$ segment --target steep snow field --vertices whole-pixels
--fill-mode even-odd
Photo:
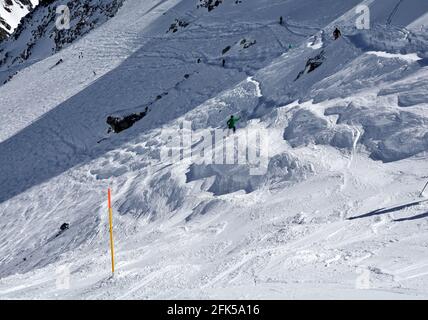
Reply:
[[[8,34],[12,33],[16,28],[19,24],[22,18],[27,14],[28,14],[29,10],[38,5],[39,0],[0,0],[0,16],[2,20],[0,24],[0,29],[5,31]]]
[[[212,11],[196,7],[197,1],[177,0],[126,0],[117,15],[58,53],[23,69],[0,89],[0,299],[29,299],[242,298],[329,298],[428,299],[428,201],[419,194],[428,179],[428,37],[424,23],[428,6],[420,1],[362,1],[372,8],[371,30],[355,30],[357,0],[258,0],[226,1]],[[265,170],[251,175],[254,166],[201,163],[201,155],[184,151],[180,160],[166,157],[172,140],[180,147],[179,134],[192,132],[194,146],[203,144],[201,138],[214,129],[223,128],[231,113],[241,117],[236,134],[224,137],[229,146],[256,129],[267,134],[268,157]],[[107,133],[106,118],[142,111],[150,105],[148,115],[120,134]],[[106,188],[113,189],[114,230],[116,254],[116,274],[111,278]],[[167,32],[176,18],[189,24],[175,32]],[[334,42],[331,35],[335,25],[340,26],[345,36]],[[249,137],[248,153],[258,154],[258,141]],[[68,269],[70,288],[57,285]],[[71,228],[56,237],[62,223],[68,222]],[[307,59],[318,62],[313,72]],[[212,151],[222,157],[223,146]],[[284,16],[284,25],[279,24],[279,15]]]

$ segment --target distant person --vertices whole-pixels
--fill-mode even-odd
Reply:
[[[333,33],[334,40],[337,40],[342,35],[340,30],[336,27]]]
[[[228,128],[228,129],[232,129],[234,134],[236,131],[236,123],[241,119],[239,118],[235,118],[232,114],[230,118],[227,122]]]
[[[281,15],[280,19],[280,23],[279,21],[280,25],[283,25],[283,18]]]
[[[224,58],[222,61],[222,66],[225,67],[226,61]]]
[[[49,68],[51,70],[60,64],[63,63],[63,59],[62,58],[58,60],[55,64],[54,66],[53,64],[53,66]]]

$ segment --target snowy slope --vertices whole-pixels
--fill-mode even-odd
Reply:
[[[354,30],[355,8],[361,1],[317,0],[246,0],[241,3],[225,2],[211,11],[197,7],[194,0],[126,0],[115,16],[55,55],[24,68],[0,89],[0,252],[0,298],[116,298],[428,298],[427,221],[428,202],[418,194],[427,180],[428,120],[427,31],[420,25],[410,31],[403,27],[414,24],[427,12],[416,2],[409,1],[403,9],[395,11],[396,1],[363,1],[374,10],[371,31]],[[268,131],[269,158],[266,172],[251,176],[247,165],[196,164],[185,151],[180,162],[162,157],[183,121],[191,121],[195,144],[207,130],[223,127],[231,113],[242,116],[236,136],[242,138],[250,128]],[[106,118],[143,110],[150,105],[149,115],[121,134],[107,134]],[[117,273],[110,279],[106,192],[109,186],[113,191]],[[57,287],[58,274],[65,266],[70,269],[70,289]],[[330,36],[335,25],[340,25],[346,36],[334,42]],[[167,32],[176,18],[189,23],[174,33]],[[316,57],[322,64],[310,73],[306,67],[308,59]],[[71,228],[56,238],[60,224],[69,223]],[[253,152],[257,144],[255,140],[248,146]],[[286,24],[278,25],[281,13]],[[395,12],[388,27],[385,22]],[[255,43],[246,49],[242,43]]]
[[[11,36],[0,44],[0,86],[8,81],[21,70],[60,51],[72,43],[81,38],[95,28],[101,25],[116,14],[124,0],[85,0],[73,1],[68,4],[70,14],[68,28],[64,29],[58,29],[57,24],[59,20],[60,16],[57,12],[57,8],[64,3],[59,0],[42,3],[24,18],[19,26]]]
[[[37,6],[40,0],[0,0],[0,39],[4,38],[13,32],[19,24],[22,18],[36,6]]]

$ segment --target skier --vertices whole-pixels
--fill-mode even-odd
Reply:
[[[341,31],[336,27],[333,33],[334,40],[337,40],[340,36],[341,38]]]
[[[225,67],[226,60],[224,58],[222,61],[222,66]]]
[[[283,18],[281,15],[280,20],[280,25],[283,25]]]
[[[227,122],[228,128],[229,130],[232,129],[234,134],[236,131],[236,123],[241,119],[239,118],[235,118],[232,114],[230,118]]]

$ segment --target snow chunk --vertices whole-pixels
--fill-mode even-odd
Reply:
[[[405,61],[411,63],[418,62],[416,61],[422,60],[416,53],[404,54],[396,54],[380,51],[368,51],[367,54],[389,59],[397,58]]]

